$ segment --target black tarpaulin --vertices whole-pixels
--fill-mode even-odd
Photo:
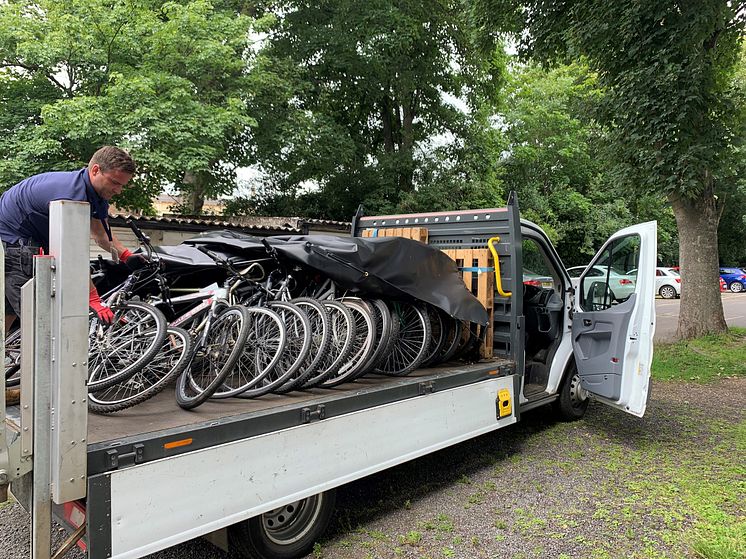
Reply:
[[[269,237],[265,239],[277,252],[279,256],[319,271],[350,291],[386,298],[416,298],[440,308],[452,317],[485,325],[488,320],[487,312],[481,304],[466,288],[453,260],[440,251],[420,242],[397,237],[366,238],[315,235]],[[231,231],[215,231],[184,241],[185,244],[210,246],[227,253],[253,258],[267,257],[262,239]]]

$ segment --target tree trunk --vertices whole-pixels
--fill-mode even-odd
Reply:
[[[388,97],[384,97],[381,103],[381,115],[383,127],[384,145],[385,152],[390,154],[394,152],[394,144],[392,120],[391,108],[391,104]]]
[[[185,208],[188,215],[201,215],[205,200],[206,182],[202,173],[187,171],[184,175],[183,183],[188,189],[182,204]]]
[[[673,195],[669,196],[677,223],[680,244],[679,249],[682,284],[682,289],[677,336],[682,339],[689,339],[712,333],[721,333],[727,331],[719,288],[719,265],[717,232],[721,209],[710,187],[703,194],[695,199],[687,199]]]

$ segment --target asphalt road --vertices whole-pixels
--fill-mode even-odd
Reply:
[[[680,299],[667,300],[658,298],[656,301],[656,324],[655,341],[674,341],[677,327],[680,304]],[[746,293],[733,293],[727,292],[721,294],[725,317],[726,321],[729,326],[746,327]]]

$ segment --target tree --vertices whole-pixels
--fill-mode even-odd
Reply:
[[[686,3],[662,1],[609,3],[600,0],[522,1],[523,11],[516,11],[514,1],[485,0],[482,10],[502,10],[514,15],[523,14],[525,31],[522,36],[523,51],[539,60],[552,61],[584,55],[599,75],[599,82],[607,91],[605,116],[622,163],[616,174],[618,183],[647,192],[665,193],[672,206],[679,231],[683,292],[677,335],[685,338],[726,330],[717,283],[717,229],[722,210],[722,189],[731,182],[737,145],[744,139],[738,136],[737,107],[743,102],[733,84],[733,74],[743,36],[746,6],[727,0],[706,0]]]
[[[244,56],[251,19],[208,0],[191,0],[168,2],[149,0],[40,0],[34,3],[11,0],[0,4],[0,176],[0,187],[6,188],[30,174],[53,169],[70,169],[82,166],[99,145],[114,144],[129,148],[141,168],[133,184],[116,203],[124,207],[147,209],[153,196],[170,184],[190,197],[189,211],[199,213],[204,197],[232,191],[235,181],[235,167],[245,163],[243,140],[251,123],[243,97],[246,77]]]
[[[742,144],[736,146],[735,155],[733,159],[734,169],[728,181],[723,185],[724,199],[724,209],[720,223],[718,234],[720,261],[722,265],[746,267],[746,244],[744,240],[744,232],[746,228],[746,146]],[[742,99],[746,97],[746,44],[743,44],[735,79],[735,87]],[[736,112],[737,131],[733,136],[742,138],[746,137],[746,103],[741,103],[735,106]]]
[[[547,69],[534,64],[512,64],[505,94],[503,121],[507,143],[501,162],[502,174],[507,189],[518,192],[523,215],[541,226],[547,232],[565,263],[571,266],[587,264],[606,238],[617,230],[636,222],[659,219],[659,257],[662,264],[675,263],[678,259],[671,246],[676,237],[673,215],[660,194],[651,194],[641,197],[638,192],[616,187],[611,175],[616,159],[615,153],[609,139],[609,130],[598,121],[598,114],[606,93],[598,84],[597,74],[582,61]]]
[[[464,2],[457,0],[430,2],[379,0],[364,2],[348,0],[296,1],[274,2],[275,23],[267,29],[266,43],[252,61],[251,107],[259,122],[252,132],[251,152],[267,176],[265,189],[272,197],[287,200],[313,197],[323,217],[348,219],[362,200],[371,211],[395,211],[402,202],[411,207],[418,205],[434,177],[449,175],[455,166],[452,157],[471,158],[469,165],[489,164],[474,157],[477,145],[462,149],[441,149],[437,138],[452,140],[452,148],[466,139],[487,138],[489,125],[481,105],[493,99],[503,75],[504,63],[501,48],[482,53],[472,46],[473,32]],[[498,183],[480,184],[476,186],[493,195]],[[476,183],[490,173],[479,171],[470,178]],[[460,109],[452,99],[464,99],[469,109]],[[309,184],[318,188],[317,195],[308,195]],[[455,197],[469,196],[467,191]]]

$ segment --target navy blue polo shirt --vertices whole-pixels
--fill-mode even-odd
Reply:
[[[0,239],[11,244],[34,242],[48,250],[49,242],[49,202],[57,200],[85,201],[90,203],[91,218],[104,219],[108,217],[109,202],[97,195],[91,184],[87,167],[77,171],[65,172],[49,172],[27,178],[12,187],[0,197]]]

